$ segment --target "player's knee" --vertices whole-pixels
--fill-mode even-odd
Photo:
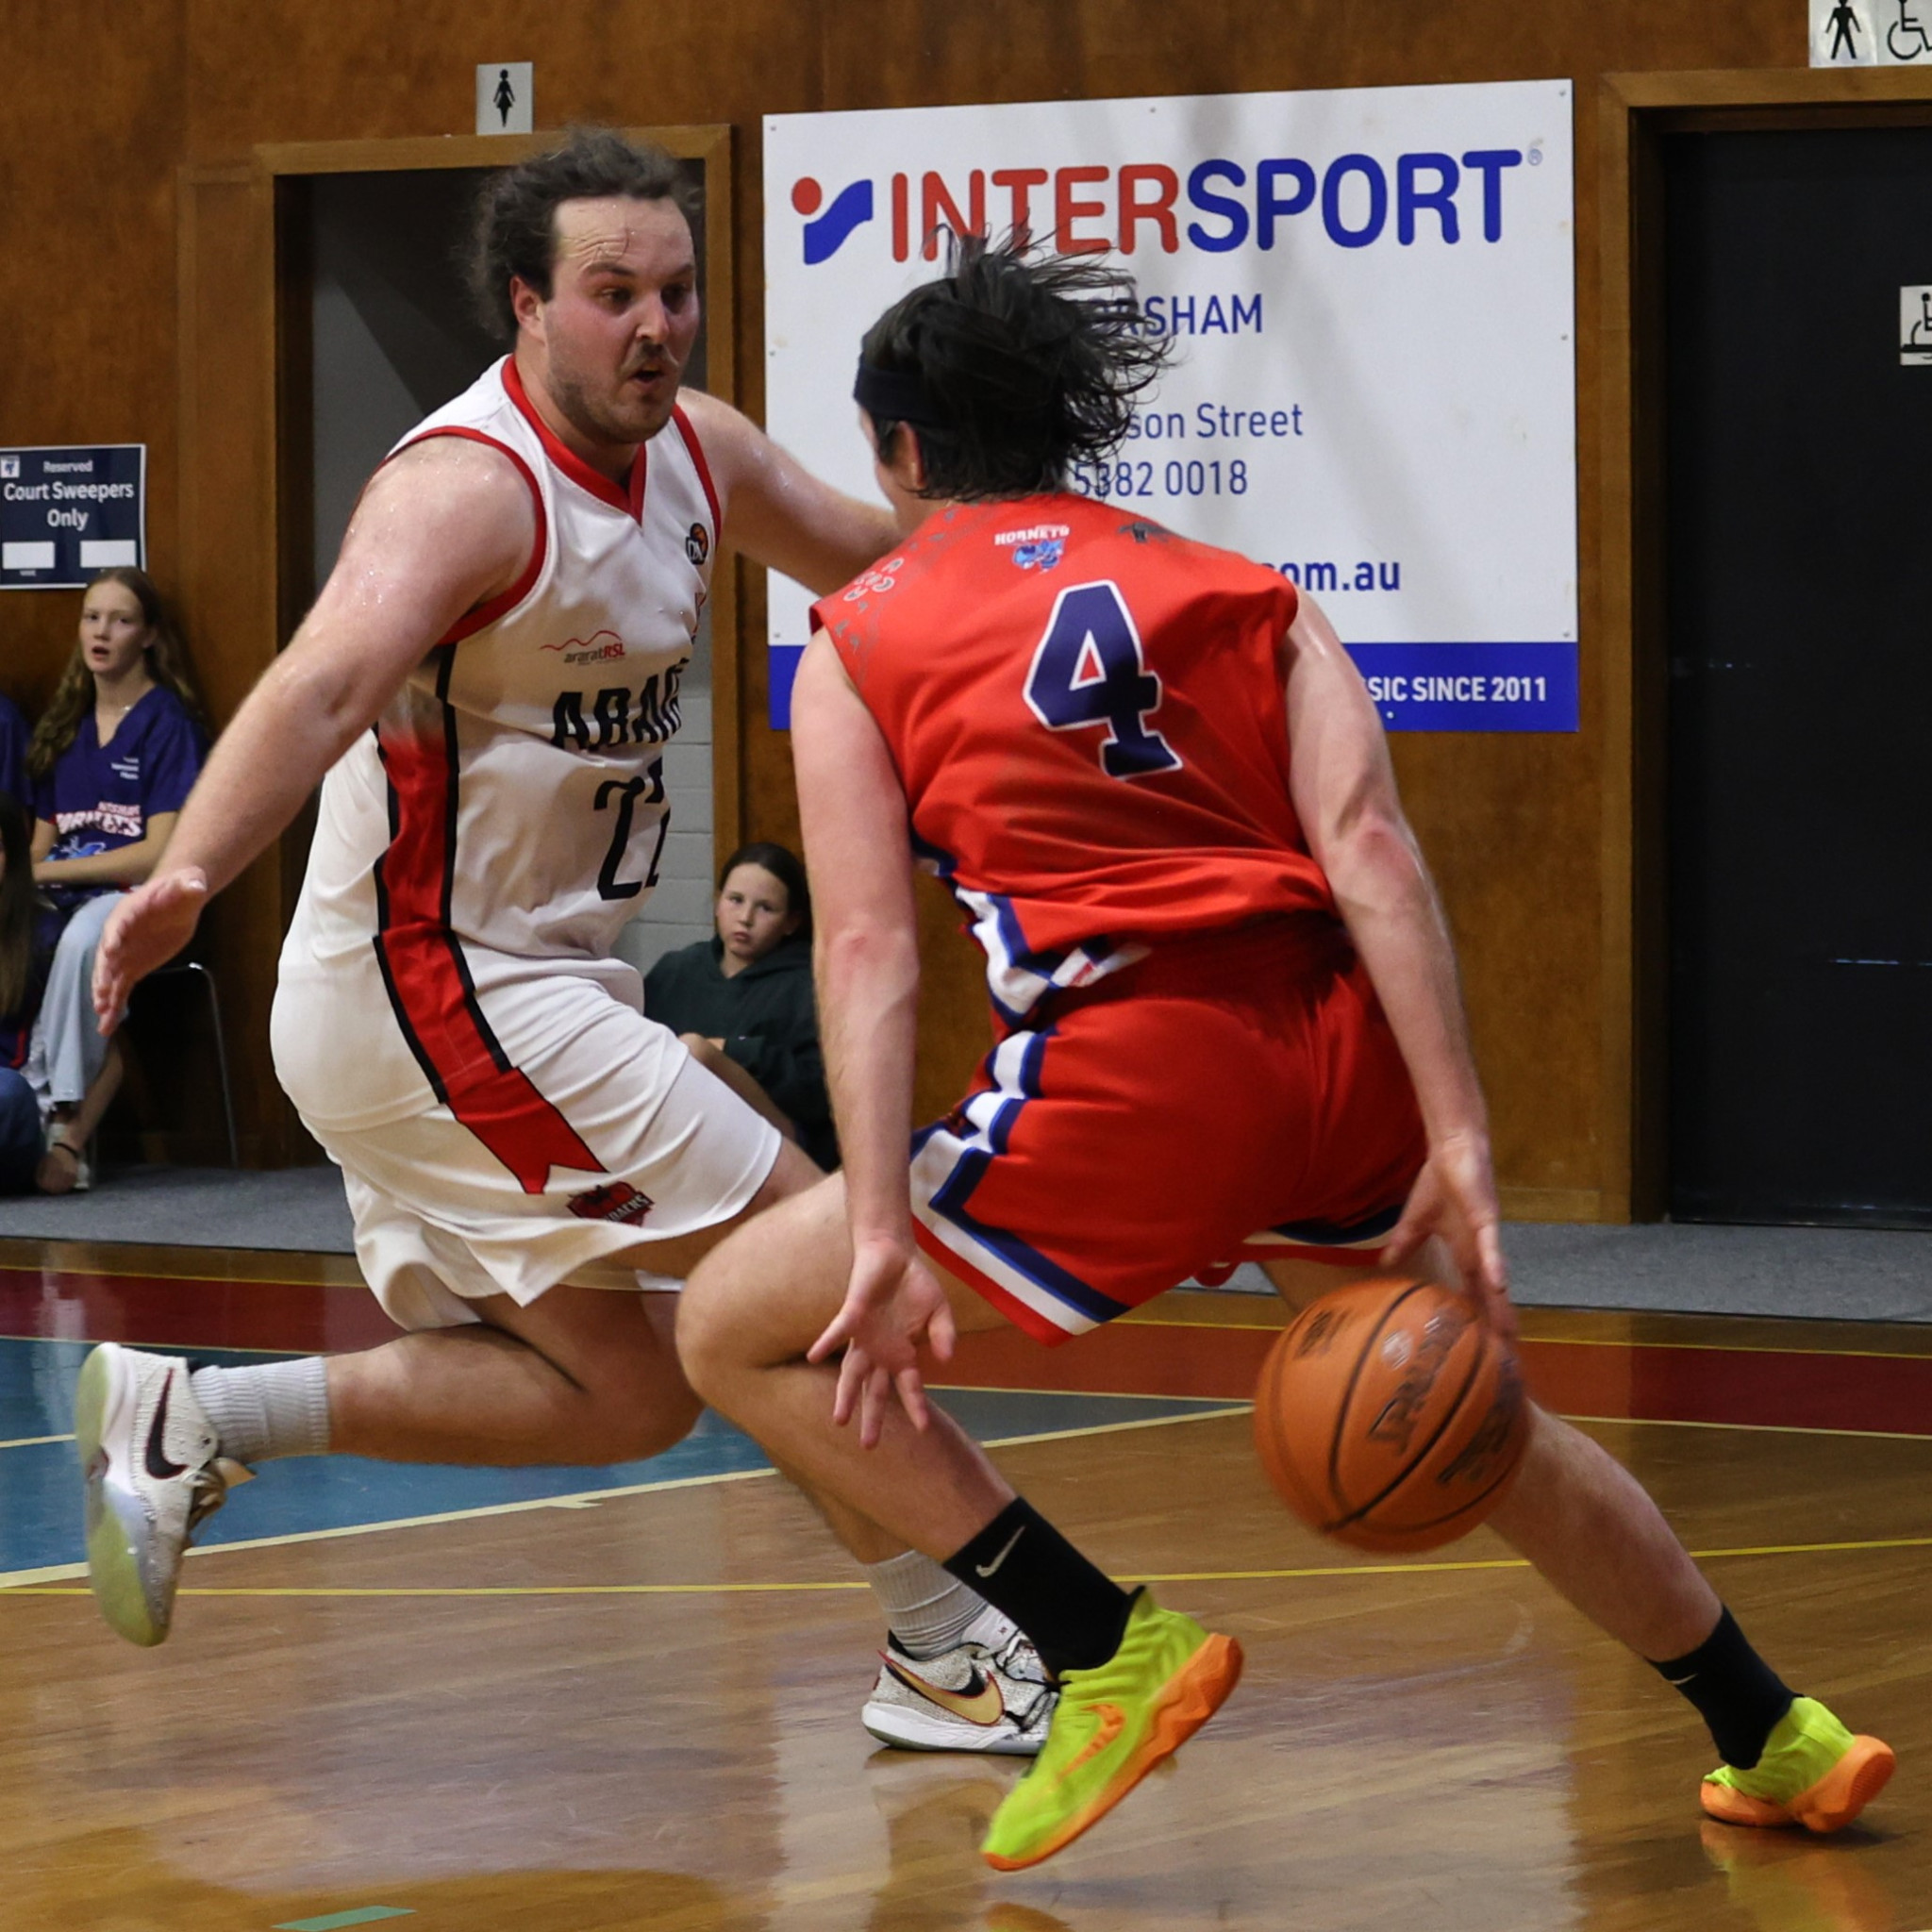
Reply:
[[[610,1377],[591,1391],[586,1430],[597,1452],[586,1460],[603,1464],[646,1459],[672,1448],[691,1432],[703,1407],[702,1400],[674,1363],[664,1363],[635,1373]]]
[[[676,1348],[687,1379],[701,1400],[716,1402],[719,1387],[742,1355],[743,1332],[731,1317],[740,1252],[743,1247],[741,1235],[727,1239],[697,1266],[679,1299],[676,1323]]]

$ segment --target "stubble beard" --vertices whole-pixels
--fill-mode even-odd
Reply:
[[[641,444],[656,436],[670,421],[676,395],[675,373],[660,402],[638,397],[627,408],[615,400],[595,396],[588,383],[573,370],[558,367],[554,356],[547,373],[549,391],[559,411],[584,437],[611,445]],[[669,373],[675,370],[667,358],[662,367]]]

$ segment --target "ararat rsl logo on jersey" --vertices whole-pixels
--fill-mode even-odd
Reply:
[[[995,546],[1010,548],[1014,564],[1023,570],[1051,571],[1061,562],[1071,527],[1063,525],[1039,525],[1024,528],[996,533],[992,540]]]
[[[541,645],[542,650],[560,652],[566,664],[575,665],[598,663],[625,658],[625,645],[617,634],[607,629],[600,629],[588,641],[574,637],[566,641]]]
[[[694,522],[690,527],[686,537],[684,545],[687,558],[694,567],[703,567],[709,554],[710,546],[709,533],[703,524]]]
[[[625,1181],[612,1181],[571,1196],[568,1202],[569,1210],[574,1216],[587,1220],[638,1224],[644,1220],[654,1206],[652,1199]]]

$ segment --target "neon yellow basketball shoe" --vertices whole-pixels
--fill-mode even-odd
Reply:
[[[1800,1696],[1773,1731],[1757,1765],[1747,1771],[1723,1764],[1706,1778],[1699,1792],[1703,1809],[1725,1824],[1770,1827],[1798,1825],[1816,1833],[1832,1833],[1850,1824],[1889,1781],[1896,1761],[1891,1748],[1874,1738],[1852,1735],[1823,1704]]]
[[[1211,1717],[1239,1682],[1243,1655],[1233,1638],[1209,1633],[1187,1616],[1160,1610],[1144,1589],[1136,1593],[1122,1642],[1113,1657],[1098,1667],[1067,1672],[1045,1743],[1033,1767],[1000,1805],[982,1847],[984,1859],[996,1870],[1015,1871],[1045,1860],[1092,1825]]]

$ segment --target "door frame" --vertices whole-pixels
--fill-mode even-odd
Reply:
[[[1604,727],[1600,873],[1602,899],[1602,1113],[1606,1154],[1603,1220],[1660,1220],[1668,1199],[1667,676],[1665,656],[1665,480],[1664,136],[1679,133],[1932,125],[1932,69],[1860,68],[1607,75],[1599,90],[1600,401],[1600,594],[1598,610]]]

